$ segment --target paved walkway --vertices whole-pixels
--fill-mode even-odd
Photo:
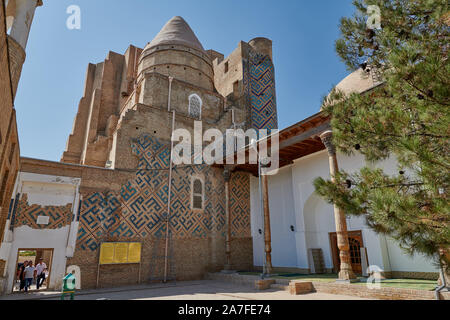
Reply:
[[[198,281],[179,282],[171,284],[161,284],[134,286],[108,289],[88,290],[78,291],[74,299],[79,300],[362,300],[361,298],[350,296],[319,293],[314,293],[294,296],[283,290],[273,289],[262,291],[258,291],[251,287],[242,285],[213,280],[202,280]],[[0,300],[21,300],[25,299],[40,300],[58,300],[60,296],[60,292],[43,292],[23,293],[13,294],[0,298]]]

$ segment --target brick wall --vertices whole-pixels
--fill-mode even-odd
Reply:
[[[0,241],[2,240],[6,221],[8,214],[10,201],[19,165],[19,146],[15,113],[13,106],[13,92],[17,86],[21,70],[25,55],[23,49],[12,39],[6,33],[6,28],[4,6],[4,0],[0,0],[0,5],[0,101]],[[3,268],[0,264],[0,275],[3,274]]]
[[[13,88],[14,96],[16,96],[17,89],[21,74],[23,65],[25,61],[26,55],[24,50],[17,41],[12,38],[8,36],[8,41],[10,57],[11,72],[11,76]]]
[[[435,272],[416,272],[396,271],[393,271],[389,272],[384,272],[383,275],[387,278],[399,278],[418,279],[437,280],[439,277],[439,273]]]
[[[331,282],[323,282],[313,281],[312,283],[314,291],[333,294],[354,296],[371,299],[394,300],[435,300],[435,291],[417,290],[398,288],[390,288],[370,289],[363,285],[357,284],[346,284]],[[242,285],[253,285],[256,280],[260,279],[260,275],[221,274],[223,273],[207,273],[205,279],[216,280],[230,282]],[[282,279],[276,279],[276,284],[280,287],[285,286],[287,290],[290,283],[301,282],[305,281]],[[446,300],[450,300],[450,292],[441,292],[440,295],[441,299]]]
[[[371,298],[387,300],[431,300],[435,299],[435,295],[434,291],[417,290],[397,288],[391,288],[369,289],[362,285],[348,284],[325,283],[313,282],[314,287],[317,292],[321,292],[335,294],[350,295],[365,298]],[[450,300],[450,292],[440,294],[444,300]]]
[[[141,274],[142,281],[146,281],[150,278],[162,278],[163,273],[168,189],[169,143],[158,140],[153,135],[143,135],[138,139],[132,142],[131,147],[138,161],[136,170],[105,170],[89,168],[83,168],[81,189],[82,199],[79,216],[79,228],[75,256],[68,261],[68,265],[76,264],[81,268],[83,288],[96,286],[99,249],[101,242],[120,241],[135,241],[143,243]],[[201,279],[206,271],[217,271],[222,269],[225,262],[225,214],[224,181],[222,170],[205,165],[175,166],[172,175],[172,186],[170,228],[170,261],[172,273],[179,280]],[[233,173],[230,185],[230,210],[232,217],[232,262],[235,267],[241,269],[251,269],[253,259],[250,231],[249,176],[243,173]],[[133,265],[116,265],[114,266],[101,266],[100,286],[111,286],[137,283],[139,266]],[[203,210],[192,210],[191,205],[191,181],[193,176],[202,178],[204,186]]]
[[[211,246],[215,239],[210,238],[191,238],[171,240],[169,247],[169,258],[168,279],[182,281],[202,279],[207,272],[216,272],[222,270],[225,263],[225,244],[223,239],[217,241],[217,246]],[[99,269],[98,287],[103,288],[137,284],[139,280],[139,271],[141,283],[147,283],[151,281],[159,281],[163,278],[164,270],[164,239],[146,238],[135,238],[129,241],[142,241],[142,264],[106,265],[101,265]],[[67,265],[77,265],[81,268],[82,289],[95,288],[97,283],[98,257],[98,250],[93,252],[77,248],[74,258],[68,260]],[[251,239],[239,239],[232,248],[232,260],[236,268],[248,270],[252,265]]]

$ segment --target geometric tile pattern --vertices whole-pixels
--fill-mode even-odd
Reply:
[[[248,175],[238,172],[232,174],[230,185],[230,207],[231,217],[232,233],[232,237],[251,237],[250,224],[250,181]]]
[[[43,207],[39,205],[34,204],[30,206],[28,203],[27,194],[23,194],[22,198],[19,200],[16,213],[14,220],[14,227],[19,227],[25,225],[30,227],[33,229],[58,229],[66,226],[71,223],[73,214],[72,211],[72,204],[70,203],[64,206],[47,206]],[[37,219],[40,216],[49,216],[49,223],[46,225],[37,225]]]
[[[276,105],[274,66],[269,56],[256,53],[250,50],[249,55],[249,61],[244,66],[244,86],[246,89],[249,100],[251,123],[252,123],[251,127],[257,129],[276,129],[278,125]]]
[[[159,238],[165,238],[166,226],[168,191],[168,171],[170,156],[170,146],[151,136],[144,135],[131,144],[133,153],[139,157],[138,169],[132,178],[121,187],[121,191],[117,193],[109,192],[101,193],[97,192],[83,195],[80,212],[80,221],[77,246],[84,250],[96,250],[100,242],[106,238],[119,240],[132,239],[136,240],[148,237]],[[193,238],[205,238],[212,233],[224,236],[225,232],[225,214],[224,183],[222,174],[220,170],[206,165],[196,165],[186,166],[174,166],[172,174],[171,213],[169,224],[172,239]],[[233,229],[236,237],[250,234],[250,213],[248,201],[249,197],[249,179],[246,175],[238,174],[234,181],[231,200],[232,214],[236,216]],[[198,175],[204,177],[205,200],[203,211],[191,211],[191,175]],[[243,195],[245,199],[238,199]]]

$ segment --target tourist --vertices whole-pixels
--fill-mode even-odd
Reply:
[[[45,272],[44,272],[47,267],[44,261],[43,262],[43,258],[40,258],[38,264],[36,264],[36,287],[38,291],[40,287],[41,287],[46,277]]]
[[[45,277],[44,281],[46,286],[47,286],[48,289],[48,282],[49,272],[47,268],[44,270]]]
[[[31,261],[30,260],[27,266],[24,271],[25,285],[25,292],[28,292],[28,290],[31,286],[32,282],[35,277],[36,273],[36,269],[33,265],[33,262]]]
[[[24,261],[21,265],[20,263],[19,266],[18,275],[17,276],[20,282],[19,291],[21,291],[24,289],[25,285],[25,269],[28,265],[28,261]]]

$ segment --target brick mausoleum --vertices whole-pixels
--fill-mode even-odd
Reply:
[[[274,71],[271,40],[264,38],[256,38],[248,42],[241,41],[228,58],[213,50],[205,50],[185,20],[180,17],[173,17],[144,49],[130,46],[124,54],[110,52],[104,62],[88,65],[84,94],[80,101],[72,132],[60,163],[24,158],[12,198],[7,227],[15,235],[8,245],[11,255],[21,248],[48,248],[54,250],[50,286],[57,288],[68,266],[79,266],[81,273],[81,284],[83,288],[123,285],[163,278],[164,273],[168,203],[170,152],[173,109],[176,113],[174,129],[183,128],[194,134],[194,121],[202,121],[203,131],[214,127],[224,133],[228,128],[277,129]],[[168,278],[178,280],[201,279],[207,271],[219,271],[225,268],[247,270],[253,268],[253,256],[250,223],[250,182],[249,173],[200,164],[174,166],[172,176],[168,249]],[[98,265],[101,242],[142,242],[141,264]],[[49,217],[45,224],[39,223],[39,216]],[[7,262],[14,268],[14,258]],[[226,238],[229,224],[231,237]]]

